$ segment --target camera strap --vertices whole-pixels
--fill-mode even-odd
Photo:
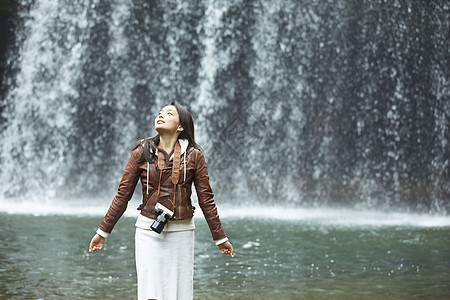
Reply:
[[[181,146],[178,140],[176,144],[175,144],[173,160],[172,173],[172,182],[174,186],[173,199],[172,204],[173,208],[173,212],[175,212],[176,192],[176,185],[178,184],[179,178],[179,172],[181,153]],[[158,152],[158,166],[160,170],[160,175],[157,194],[156,198],[158,202],[160,192],[162,173],[165,166],[165,157],[162,152]]]
[[[179,171],[181,155],[181,146],[178,140],[175,146],[173,159],[172,176],[172,182],[175,186],[178,183],[179,179]]]
[[[173,160],[172,173],[173,193],[173,203],[172,201],[174,215],[175,213],[176,193],[176,187],[178,183],[179,179],[179,171],[181,155],[181,146],[178,140],[175,146]],[[181,201],[181,199],[178,200]]]

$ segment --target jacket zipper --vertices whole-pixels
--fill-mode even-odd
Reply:
[[[181,190],[181,186],[182,185],[178,184],[179,199],[178,200],[178,216],[181,221],[181,203],[182,197],[181,197],[182,195]]]

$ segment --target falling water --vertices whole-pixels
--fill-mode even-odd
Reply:
[[[260,203],[299,207],[336,206],[363,208],[390,208],[446,214],[449,208],[449,118],[450,114],[448,64],[449,7],[446,1],[417,2],[383,1],[348,2],[298,1],[253,2],[243,1],[150,2],[146,1],[22,1],[18,4],[15,19],[15,43],[8,53],[4,83],[8,85],[2,103],[0,163],[0,205],[43,203],[43,198],[50,207],[74,199],[104,199],[105,204],[112,199],[132,147],[137,139],[155,134],[152,125],[153,117],[162,105],[175,98],[193,112],[198,140],[205,150],[213,187],[219,203],[241,204]]]

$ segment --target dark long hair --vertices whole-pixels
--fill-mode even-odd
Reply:
[[[171,103],[164,106],[173,105],[176,109],[179,115],[180,123],[184,130],[179,135],[178,139],[187,139],[189,143],[188,146],[201,150],[201,147],[195,142],[194,129],[194,125],[192,117],[189,111],[183,106],[174,101],[171,102]],[[143,151],[142,155],[137,162],[142,163],[146,161],[151,162],[155,153],[156,146],[159,144],[160,136],[159,132],[156,136],[147,138],[137,141],[136,145],[133,150],[141,146],[143,147]]]

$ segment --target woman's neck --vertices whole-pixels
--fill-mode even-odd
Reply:
[[[157,146],[161,149],[165,151],[166,153],[170,154],[174,148],[176,141],[177,143],[178,136],[176,135],[167,136],[165,135],[160,135],[160,140],[158,145]]]

